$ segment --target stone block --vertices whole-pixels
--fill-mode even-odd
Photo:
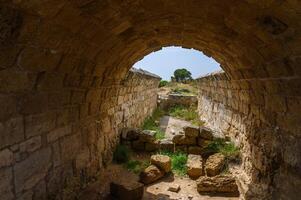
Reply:
[[[207,160],[206,159],[205,169],[207,176],[215,176],[219,174],[223,169],[225,165],[225,157],[224,155],[220,153],[216,153],[216,154],[209,156]]]
[[[21,141],[24,139],[24,128],[23,117],[19,117],[15,118],[12,118],[6,121],[2,122],[0,122],[0,139],[1,137],[0,144],[0,148],[2,148],[6,146],[12,145]]]
[[[171,170],[171,158],[169,156],[163,155],[152,155],[150,159],[151,164],[155,165],[156,166],[162,170],[166,173],[170,172]]]
[[[145,169],[145,170],[140,173],[140,181],[145,184],[149,184],[152,183],[161,178],[164,176],[164,171],[159,169],[159,168],[154,165],[150,165],[150,166]]]
[[[35,185],[45,177],[51,165],[51,152],[50,148],[44,148],[31,154],[28,158],[20,162],[15,164],[13,168],[15,176],[15,189],[17,193],[19,193],[24,190],[28,190],[32,189]]]
[[[147,143],[149,142],[145,143],[145,151],[151,152],[156,151],[160,148],[160,146],[159,142],[153,141],[155,142]]]
[[[47,134],[47,142],[50,143],[54,142],[55,141],[64,136],[72,134],[71,133],[71,125],[66,125],[68,126],[60,127],[52,131]]]
[[[172,140],[174,144],[179,145],[196,145],[196,138],[194,137],[186,137],[185,135],[179,134],[180,135],[175,135]]]
[[[190,178],[195,179],[203,175],[203,174],[202,157],[199,155],[190,154],[188,155],[187,166],[187,173]]]
[[[155,141],[155,137],[156,131],[148,130],[142,130],[144,131],[140,132],[139,139],[140,141],[145,142],[153,142]]]
[[[203,148],[202,148],[198,146],[189,146],[188,149],[188,153],[191,154],[201,155],[203,151]]]
[[[199,136],[200,131],[199,127],[192,125],[188,125],[190,126],[186,126],[182,129],[184,129],[185,136],[188,137],[195,137],[195,138]]]
[[[13,183],[12,185],[13,179],[12,168],[1,168],[0,166],[0,198],[4,200],[14,200],[15,198],[14,194],[13,193]]]
[[[34,151],[35,151],[40,148],[42,144],[41,141],[41,136],[35,136],[37,137],[33,137],[21,143],[20,144],[19,149],[21,153],[30,153]]]
[[[230,175],[218,175],[220,176],[210,177],[204,177],[206,176],[200,177],[197,181],[197,188],[198,192],[203,193],[218,194],[222,193],[223,194],[227,194],[233,196],[239,196],[239,194],[238,187],[234,178]]]
[[[174,145],[172,141],[167,139],[163,139],[159,141],[159,146],[160,150],[173,151],[174,149]]]
[[[67,162],[72,160],[75,159],[76,156],[80,150],[81,144],[81,139],[80,135],[76,134],[72,135],[69,136],[65,137],[64,138],[64,139],[60,141],[61,155],[62,162]]]
[[[205,127],[201,127],[200,129],[200,133],[199,137],[204,139],[207,140],[213,140],[214,136],[212,130],[208,128]]]
[[[131,200],[141,200],[143,196],[144,190],[144,185],[141,183],[135,181],[128,180],[124,181],[120,181],[116,182],[116,181],[110,183],[110,195],[118,199]]]
[[[13,163],[14,159],[13,160],[13,155],[12,151],[11,151],[8,149],[3,149],[5,150],[1,150],[0,153],[0,168],[4,167],[9,166]]]
[[[55,128],[56,122],[56,117],[55,113],[51,112],[46,112],[48,113],[35,114],[31,115],[27,115],[25,118],[25,133],[27,137],[30,137],[42,134],[43,133],[47,132]]]

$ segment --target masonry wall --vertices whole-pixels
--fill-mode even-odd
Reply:
[[[198,101],[198,110],[200,114],[200,118],[216,131],[222,132],[226,135],[230,136],[235,143],[240,146],[242,154],[242,162],[241,169],[235,172],[239,179],[242,193],[246,199],[298,199],[301,193],[301,152],[300,147],[301,143],[300,136],[301,121],[299,116],[301,112],[300,85],[300,79],[295,77],[289,78],[275,78],[231,80],[224,72],[219,72],[198,79],[199,92]]]
[[[6,200],[15,199],[50,199],[61,191],[67,177],[78,176],[81,180],[88,181],[106,166],[111,160],[112,152],[117,142],[120,128],[127,126],[135,127],[140,125],[146,116],[151,114],[157,103],[157,89],[160,78],[139,70],[130,71],[125,79],[118,85],[104,86],[100,87],[98,77],[90,78],[89,74],[83,75],[72,73],[67,75],[54,73],[17,73],[13,68],[0,71],[0,79],[1,83],[10,83],[6,87],[0,86],[0,100],[1,104],[0,125],[0,199]],[[10,78],[4,75],[9,72]],[[31,58],[31,62],[38,61]],[[48,63],[43,59],[44,64]]]

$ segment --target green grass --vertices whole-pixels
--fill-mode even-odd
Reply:
[[[181,119],[188,121],[190,121],[193,125],[200,126],[204,123],[200,121],[199,118],[197,111],[197,108],[193,106],[191,107],[186,107],[181,105],[177,105],[172,107],[171,107],[168,112],[170,116]]]
[[[159,108],[155,109],[151,117],[146,118],[142,126],[142,129],[145,130],[151,130],[156,131],[155,138],[158,140],[163,139],[165,138],[165,134],[160,128],[158,122],[163,115],[164,117],[165,112],[162,109]]]
[[[186,165],[188,157],[186,153],[181,152],[177,152],[161,151],[163,152],[159,152],[159,154],[166,155],[170,157],[172,162],[172,172],[178,175],[182,176],[187,174],[187,167]]]
[[[210,154],[213,153],[221,153],[230,161],[238,161],[240,157],[240,152],[238,146],[237,148],[233,142],[228,142],[225,140],[221,138],[218,138],[209,143],[207,147],[205,149],[206,152]]]
[[[130,171],[136,174],[139,174],[141,172],[150,165],[149,161],[143,161],[133,160],[129,160],[128,162],[124,164],[124,167]]]
[[[113,159],[115,162],[120,164],[121,163],[125,163],[129,161],[130,155],[130,151],[127,146],[123,145],[118,145],[115,150],[113,154]]]

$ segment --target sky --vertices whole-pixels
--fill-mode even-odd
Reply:
[[[221,70],[220,65],[212,58],[208,57],[201,52],[193,49],[187,49],[180,47],[165,47],[160,50],[149,54],[139,61],[134,64],[133,67],[143,69],[156,74],[160,76],[164,80],[169,80],[175,70],[179,68],[185,68],[191,72],[194,79],[198,77],[214,71]]]

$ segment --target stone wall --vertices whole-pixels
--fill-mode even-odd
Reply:
[[[247,199],[296,199],[300,196],[301,178],[301,152],[300,147],[301,143],[300,136],[300,107],[301,103],[300,98],[300,90],[298,86],[300,79],[296,78],[281,78],[247,79],[233,80],[223,72],[218,72],[198,79],[199,94],[198,98],[199,100],[198,109],[201,120],[205,121],[208,126],[218,132],[222,132],[226,135],[230,136],[235,143],[240,146],[243,158],[241,169],[237,175],[240,182],[242,195]]]
[[[185,95],[179,94],[170,94],[166,96],[159,96],[159,100],[158,104],[159,104],[158,106],[165,110],[176,105],[191,106],[195,106],[196,108],[198,100],[196,96]]]
[[[25,94],[20,91],[18,95],[11,95],[8,90],[18,89],[20,87],[25,87],[24,83],[15,88],[6,88],[7,92],[3,93],[3,87],[0,86],[1,90],[0,101],[3,107],[0,116],[0,199],[6,200],[15,199],[51,199],[53,194],[59,193],[63,188],[66,177],[78,176],[88,181],[111,160],[111,156],[118,139],[119,129],[127,126],[136,127],[141,125],[144,118],[151,114],[157,103],[157,90],[160,78],[140,70],[131,70],[121,84],[108,87],[96,87],[96,82],[86,82],[84,76],[80,78],[76,74],[65,76],[63,85],[59,85],[62,77],[58,74],[46,73],[40,74],[35,86],[34,93],[29,92]],[[16,84],[20,79],[16,73],[14,77]],[[1,74],[0,81],[9,79]],[[84,87],[85,83],[90,87]]]

